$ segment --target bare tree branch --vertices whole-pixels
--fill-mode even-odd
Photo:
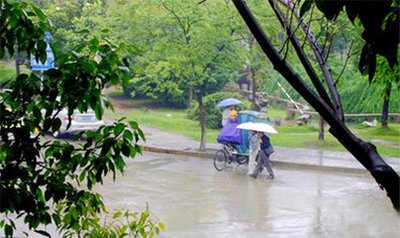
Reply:
[[[310,43],[315,56],[325,77],[326,82],[332,98],[333,99],[334,109],[337,114],[342,121],[344,121],[343,110],[341,105],[340,98],[337,91],[330,68],[328,67],[324,58],[322,54],[308,25],[305,24],[300,18],[299,11],[291,1],[292,0],[277,0],[285,6],[291,9],[296,16],[300,20],[301,26],[306,34],[309,43]]]
[[[315,93],[287,63],[278,52],[264,32],[251,12],[243,0],[232,0],[239,13],[257,40],[260,46],[273,65],[274,69],[278,71],[292,86],[311,106],[315,108],[331,127],[329,131],[335,136],[338,140],[371,174],[381,188],[386,190],[387,194],[396,210],[400,213],[400,177],[382,158],[378,153],[374,145],[363,141],[355,136],[345,125],[342,119],[319,97]]]
[[[352,41],[349,47],[349,49],[346,55],[345,63],[344,64],[341,71],[336,79],[335,84],[336,85],[339,81],[343,74],[347,66],[349,60],[352,55],[353,55],[351,51],[352,51],[352,49],[354,41]]]
[[[282,26],[285,30],[288,36],[288,40],[290,40],[301,62],[318,93],[325,102],[334,110],[333,104],[321,82],[319,78],[305,54],[299,42],[292,31],[291,32],[290,26],[287,22],[285,18],[277,5],[272,0],[268,0],[268,1],[275,13],[278,19]]]

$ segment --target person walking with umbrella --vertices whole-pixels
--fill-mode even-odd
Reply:
[[[270,160],[269,159],[270,155],[274,152],[274,150],[270,142],[270,140],[266,133],[270,133],[274,134],[278,133],[272,126],[266,123],[256,122],[247,122],[241,124],[237,126],[238,129],[256,131],[260,142],[260,148],[258,154],[257,166],[252,173],[248,175],[254,178],[257,178],[258,174],[261,173],[264,167],[266,168],[269,174],[266,179],[274,179],[274,173],[272,169]]]
[[[260,152],[259,150],[257,165],[253,172],[250,176],[254,178],[257,178],[258,174],[261,173],[264,167],[266,168],[268,173],[269,173],[269,176],[267,176],[267,179],[274,179],[274,173],[272,169],[271,163],[269,158],[270,156],[274,151],[269,138],[264,132],[257,132],[258,137],[259,135],[260,141]]]
[[[249,145],[249,154],[248,171],[247,175],[251,176],[254,172],[256,165],[255,167],[256,162],[256,158],[260,147],[260,143],[259,138],[256,131],[252,131],[250,132]]]

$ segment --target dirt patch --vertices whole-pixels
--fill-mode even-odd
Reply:
[[[134,108],[139,109],[141,108],[154,109],[162,107],[163,106],[158,103],[153,101],[147,100],[137,100],[125,95],[115,95],[111,96],[108,96],[110,100],[113,104],[116,107],[122,109],[132,109]]]

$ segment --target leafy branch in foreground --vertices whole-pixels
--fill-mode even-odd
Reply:
[[[0,210],[4,218],[0,223],[6,237],[12,237],[16,228],[15,221],[20,217],[29,228],[42,235],[50,236],[46,231],[38,230],[40,225],[55,224],[60,233],[72,235],[89,234],[99,228],[98,214],[107,211],[99,194],[92,192],[94,186],[102,181],[107,174],[112,173],[114,180],[116,172],[124,172],[126,158],[132,158],[142,151],[137,141],[145,140],[144,135],[137,123],[132,121],[127,123],[121,120],[100,128],[95,132],[87,132],[79,135],[81,142],[49,141],[45,135],[56,131],[61,127],[61,122],[57,115],[62,108],[67,108],[69,117],[76,111],[82,112],[92,109],[99,120],[104,116],[104,107],[112,109],[112,105],[102,96],[102,91],[106,85],[127,84],[130,75],[129,64],[119,56],[124,47],[105,40],[100,40],[94,37],[75,48],[72,52],[66,53],[61,51],[61,47],[55,43],[51,45],[55,55],[57,68],[40,73],[20,74],[15,81],[8,83],[10,91],[4,91],[0,93]],[[43,62],[46,57],[45,47],[41,47],[45,31],[52,31],[41,10],[27,3],[10,3],[5,0],[0,0],[0,6],[2,22],[0,35],[1,39],[0,51],[2,58],[7,52],[11,58],[16,53],[13,49],[35,55]],[[138,223],[138,231],[151,234],[153,228],[159,231],[162,227],[151,220],[138,218],[144,220]]]

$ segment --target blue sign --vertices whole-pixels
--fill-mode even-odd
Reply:
[[[55,67],[54,62],[55,62],[55,58],[51,48],[50,47],[49,43],[52,39],[52,35],[48,32],[47,33],[46,31],[44,40],[47,44],[46,51],[47,59],[45,63],[44,64],[41,62],[36,60],[36,57],[33,55],[32,54],[30,58],[31,70],[34,71],[44,71]]]

